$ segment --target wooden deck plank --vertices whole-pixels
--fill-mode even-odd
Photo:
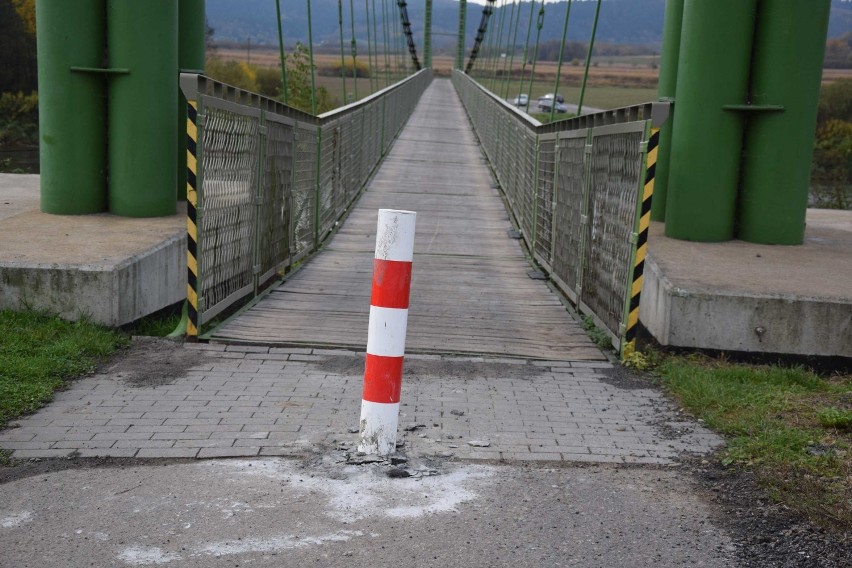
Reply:
[[[511,238],[509,217],[462,108],[448,80],[434,80],[370,185],[332,241],[300,271],[251,308],[212,332],[215,340],[290,345],[365,348],[375,239],[377,208],[409,209],[418,212],[407,345],[407,352],[478,354],[561,360],[601,360],[603,356],[564,308],[560,300],[543,282],[530,279],[526,274],[531,268],[517,240]]]

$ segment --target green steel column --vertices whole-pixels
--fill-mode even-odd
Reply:
[[[681,30],[684,6],[684,0],[667,0],[664,23],[662,49],[660,61],[658,96],[661,101],[675,101],[676,92],[677,72],[681,38]],[[666,205],[672,136],[673,114],[662,126],[661,125],[653,195],[651,219],[655,221],[665,221],[666,213]]]
[[[677,82],[677,110],[673,126],[666,218],[666,235],[678,239],[709,242],[731,240],[734,235],[735,211],[743,130],[743,114],[726,110],[722,106],[745,103],[747,97],[752,40],[754,29],[756,0],[685,0]]]
[[[114,214],[133,217],[154,217],[174,214],[176,210],[177,145],[174,133],[178,118],[175,100],[178,87],[178,3],[173,0],[107,0],[107,33],[110,67],[129,68],[130,74],[111,79],[108,104],[108,124],[109,140],[108,161],[110,170],[109,191],[109,209]]]
[[[459,0],[459,22],[457,36],[457,45],[456,50],[455,69],[464,70],[464,58],[466,35],[466,0]]]
[[[205,65],[206,31],[205,8],[205,0],[179,0],[178,9],[178,65],[181,72],[194,72],[203,73]],[[177,133],[178,155],[177,173],[178,177],[177,190],[177,197],[178,201],[186,199],[186,139],[187,101],[182,92],[178,88],[178,110]]]
[[[86,214],[106,211],[105,75],[93,72],[73,71],[72,67],[94,70],[102,68],[105,40],[105,0],[38,0],[36,4],[38,64],[41,174],[41,210],[46,213],[63,214]]]
[[[761,0],[758,7],[751,81],[752,104],[761,107],[781,105],[784,111],[750,114],[745,139],[739,218],[739,238],[755,243],[797,245],[803,242],[814,136],[830,5],[830,0]]]

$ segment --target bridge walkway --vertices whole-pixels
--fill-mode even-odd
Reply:
[[[366,190],[334,238],[306,266],[251,307],[213,331],[210,339],[221,342],[248,342],[257,344],[365,349],[369,310],[377,209],[405,209],[418,212],[406,351],[410,353],[469,354],[551,360],[603,360],[601,353],[544,282],[528,277],[531,267],[518,241],[510,237],[511,222],[461,103],[449,79],[436,79],[424,94],[416,110]]]

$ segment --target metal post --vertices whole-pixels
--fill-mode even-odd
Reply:
[[[148,0],[144,2],[131,2],[123,0],[107,0],[107,37],[110,68],[128,68],[130,73],[113,77],[109,85],[108,116],[109,209],[114,214],[133,217],[152,217],[170,215],[176,213],[177,143],[174,132],[178,116],[175,100],[178,89],[178,4],[172,0]]]
[[[205,67],[206,35],[205,0],[180,0],[178,6],[178,65],[181,72],[203,73]],[[186,135],[187,101],[182,92],[178,89],[178,121],[177,128],[178,160],[177,171],[178,175],[177,190],[177,200],[181,201],[186,199]]]
[[[39,135],[41,166],[40,189],[40,207],[43,212],[58,214],[85,214],[105,212],[107,203],[106,180],[106,79],[100,73],[87,73],[82,70],[97,70],[101,67],[105,42],[104,5],[101,0],[82,0],[58,2],[46,0],[36,2],[39,100]]]
[[[751,107],[759,112],[750,116],[746,130],[739,217],[739,238],[752,242],[770,244],[797,245],[803,242],[814,136],[830,5],[830,0],[762,0],[759,4],[751,78]]]
[[[674,102],[676,95],[677,73],[684,5],[685,0],[667,0],[664,23],[663,40],[660,62],[658,97],[661,101]],[[670,154],[672,142],[672,127],[674,120],[672,116],[661,126],[654,189],[655,197],[652,202],[652,221],[665,221],[667,193],[670,164]]]
[[[743,114],[724,109],[726,105],[745,104],[747,96],[756,0],[714,0],[710,1],[686,1],[684,10],[677,83],[677,104],[672,133],[671,159],[666,211],[666,235],[678,239],[709,242],[733,239],[744,119]]]
[[[358,450],[368,454],[390,455],[395,451],[403,364],[407,326],[411,273],[412,267],[416,213],[409,211],[379,209],[369,322],[364,383],[360,421]]]

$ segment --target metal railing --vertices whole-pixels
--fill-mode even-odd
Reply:
[[[549,276],[581,313],[592,316],[597,326],[608,331],[614,347],[624,355],[633,349],[647,238],[659,126],[668,118],[669,103],[650,103],[543,124],[498,97],[461,72],[453,73],[453,81],[529,251]]]
[[[406,122],[432,77],[431,70],[424,70],[358,102],[315,117],[272,100],[196,74],[181,74],[181,89],[189,102],[188,139],[188,283],[189,314],[188,335],[197,335],[202,326],[239,301],[258,294],[266,284],[319,247],[346,214]]]

